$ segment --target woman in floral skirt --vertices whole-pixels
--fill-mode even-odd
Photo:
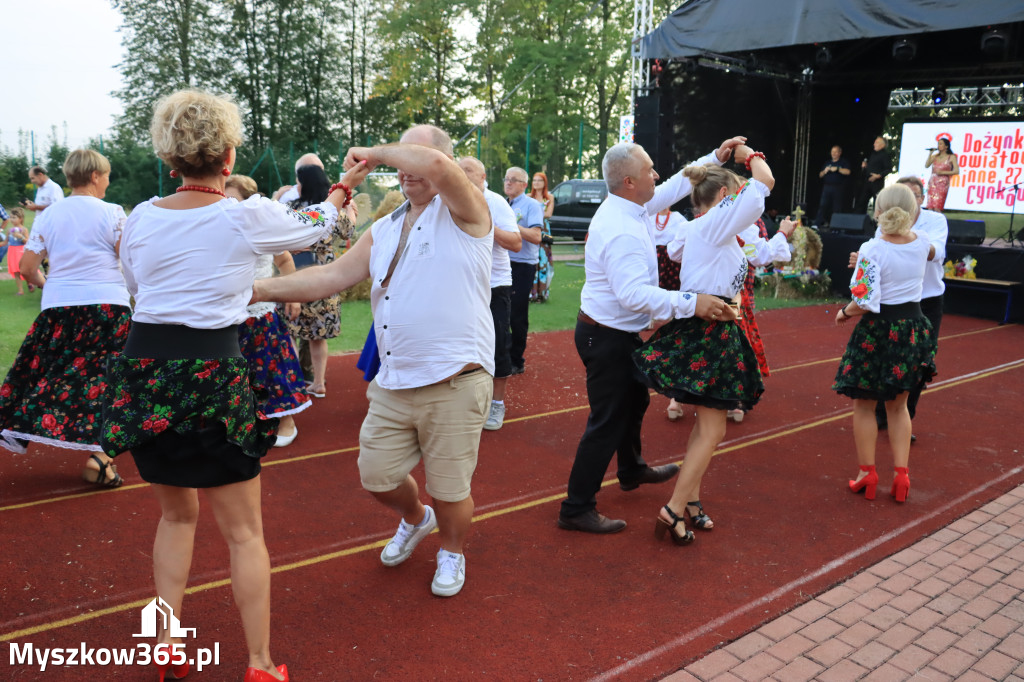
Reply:
[[[40,315],[35,319],[5,380],[0,387],[0,445],[24,454],[28,440],[90,453],[81,477],[104,488],[123,484],[115,466],[100,444],[102,399],[107,387],[105,364],[109,355],[120,352],[128,335],[131,314],[129,294],[118,266],[117,248],[126,216],[120,206],[102,201],[109,183],[110,163],[94,150],[77,150],[68,155],[63,170],[73,190],[70,196],[39,214],[20,261],[21,272],[27,282],[43,287]],[[44,257],[50,260],[49,279],[39,269]]]
[[[273,443],[274,420],[258,421],[248,378],[249,366],[239,349],[237,325],[246,319],[258,256],[306,247],[330,234],[350,191],[366,174],[365,164],[351,170],[324,203],[299,212],[259,195],[240,202],[227,199],[223,191],[242,139],[242,120],[232,101],[197,90],[183,90],[159,100],[150,129],[157,154],[183,182],[173,196],[148,201],[135,207],[122,232],[121,259],[128,288],[135,298],[133,322],[123,353],[110,361],[104,413],[103,445],[109,455],[130,450],[142,478],[149,482],[162,511],[152,552],[156,593],[179,618],[191,564],[199,507],[197,488],[203,488],[230,553],[232,587],[249,651],[245,682],[288,680],[287,667],[274,665],[270,653],[270,564],[262,528],[260,459]],[[159,667],[161,676],[183,677],[190,665],[180,643],[158,622],[158,649],[173,649],[171,662]]]
[[[257,401],[257,418],[263,420],[275,419],[279,422],[273,447],[284,447],[291,444],[298,435],[293,415],[311,407],[310,397],[306,395],[300,363],[293,343],[285,324],[278,314],[276,305],[268,303],[255,303],[247,307],[248,318],[238,326],[240,351],[250,364],[250,382]],[[275,255],[263,254],[258,257],[255,278],[273,277],[275,266],[282,275],[296,271],[290,251],[284,251]],[[258,192],[257,184],[252,178],[242,175],[230,175],[225,183],[225,193],[228,198],[244,201]],[[300,303],[289,303],[285,305],[285,316],[294,317],[299,313]]]
[[[851,319],[863,316],[854,328],[836,374],[833,390],[854,400],[853,432],[860,471],[857,478],[848,482],[852,492],[864,492],[866,499],[874,499],[879,478],[875,466],[875,450],[878,430],[875,414],[876,401],[885,401],[889,437],[896,472],[890,493],[898,503],[906,501],[910,485],[908,465],[911,439],[911,421],[907,406],[909,391],[935,375],[936,340],[930,322],[922,314],[920,302],[926,265],[934,253],[934,246],[911,230],[918,206],[912,191],[906,185],[896,184],[882,190],[876,198],[875,215],[881,236],[871,239],[860,247],[851,284],[852,302],[837,312],[836,325],[843,325]]]
[[[326,370],[328,354],[328,340],[340,335],[340,294],[335,294],[327,298],[301,304],[299,317],[286,320],[291,335],[308,343],[313,372],[313,380],[306,392],[318,398],[326,397]],[[356,216],[354,203],[349,202],[335,224],[332,232],[311,247],[314,265],[321,266],[332,262],[336,259],[335,248],[354,235]],[[330,187],[330,182],[322,168],[314,165],[300,167],[296,172],[301,197],[290,204],[293,209],[300,210],[323,201]]]
[[[669,533],[676,544],[689,544],[695,537],[684,525],[687,515],[693,528],[708,531],[715,526],[700,502],[700,484],[715,449],[726,433],[726,410],[754,406],[764,389],[757,358],[746,336],[735,320],[739,314],[739,298],[747,273],[747,258],[735,237],[754,223],[764,210],[764,200],[775,183],[772,173],[762,154],[742,145],[735,148],[736,162],[745,162],[754,178],[747,182],[735,173],[716,166],[691,166],[683,170],[693,186],[692,201],[699,216],[681,228],[668,246],[669,256],[681,260],[680,290],[715,295],[730,302],[725,319],[706,321],[696,318],[677,319],[660,328],[634,355],[640,369],[656,390],[680,402],[695,405],[696,421],[690,436],[685,457],[671,498],[659,513],[656,525],[657,538]]]

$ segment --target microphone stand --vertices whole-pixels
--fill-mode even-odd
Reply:
[[[995,241],[1001,240],[1007,243],[1012,247],[1015,246],[1015,234],[1013,230],[1013,226],[1015,211],[1015,207],[1017,196],[1017,190],[1024,185],[1024,183],[1018,183],[1011,186],[1004,187],[997,191],[996,195],[1002,194],[1007,190],[1011,190],[1013,194],[1013,202],[1011,205],[1011,215],[1008,232],[1000,237],[997,237]],[[1024,240],[1016,240],[1019,241],[1024,241]]]

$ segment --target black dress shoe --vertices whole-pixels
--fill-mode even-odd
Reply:
[[[594,509],[579,515],[571,517],[567,517],[560,514],[558,518],[558,526],[563,529],[600,534],[607,534],[619,532],[626,527],[626,522],[622,520],[610,519],[601,514]]]
[[[911,435],[910,439],[911,443],[911,444],[916,443],[917,439],[916,435],[912,434]]]
[[[643,470],[641,474],[637,479],[625,480],[619,479],[620,488],[624,491],[634,490],[643,484],[660,483],[664,482],[670,479],[678,473],[679,469],[678,465],[674,464],[670,464],[654,467],[649,467]]]

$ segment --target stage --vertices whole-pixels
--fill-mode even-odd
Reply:
[[[1019,321],[1024,319],[1024,284],[1019,284],[1004,295],[988,290],[975,290],[948,285],[944,300],[944,312],[1002,321],[1007,318]],[[1000,242],[994,245],[991,241],[982,245],[947,244],[946,259],[956,262],[969,255],[977,260],[976,274],[979,279],[1007,281],[1020,283],[1024,281],[1024,248],[1010,247]],[[854,235],[823,231],[821,235],[823,246],[821,269],[828,270],[831,274],[834,290],[841,296],[849,296],[849,254],[869,238],[864,235]],[[1007,316],[1007,293],[1011,297],[1012,303]]]

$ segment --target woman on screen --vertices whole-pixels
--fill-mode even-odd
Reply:
[[[950,184],[950,177],[959,174],[959,167],[956,154],[951,151],[949,138],[939,137],[937,143],[938,149],[930,153],[925,165],[932,168],[932,174],[928,182],[927,195],[927,208],[938,213],[943,211]]]

